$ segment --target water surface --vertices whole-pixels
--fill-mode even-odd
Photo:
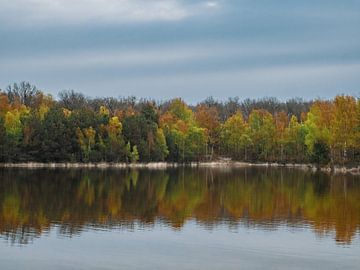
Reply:
[[[357,269],[360,264],[360,177],[348,175],[330,175],[287,169],[203,169],[181,168],[165,170],[31,170],[6,169],[0,170],[0,269],[308,269]]]

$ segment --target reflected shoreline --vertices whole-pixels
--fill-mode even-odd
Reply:
[[[78,169],[67,170],[59,169],[40,169],[36,170],[0,169],[0,234],[11,241],[25,244],[49,231],[55,225],[60,227],[63,234],[69,236],[79,233],[83,230],[105,228],[112,229],[118,227],[132,228],[136,223],[150,227],[158,223],[180,231],[186,223],[192,220],[208,229],[220,226],[237,227],[254,227],[264,230],[268,229],[275,230],[282,226],[298,228],[311,228],[318,236],[331,234],[338,244],[351,244],[352,240],[360,230],[360,178],[352,175],[335,175],[284,168],[235,168],[224,170],[182,167],[163,170],[135,169],[116,170]]]

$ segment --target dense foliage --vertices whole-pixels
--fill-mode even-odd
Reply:
[[[149,100],[137,100],[133,97],[120,99],[110,98],[88,98],[71,90],[60,93],[58,101],[28,83],[23,82],[9,87],[4,91],[0,91],[0,162],[21,162],[28,161],[51,162],[124,162],[174,161],[181,162],[208,160],[213,160],[219,157],[230,157],[235,160],[278,162],[311,162],[321,164],[346,164],[360,162],[360,100],[351,96],[338,96],[332,100],[316,100],[309,103],[297,98],[282,103],[273,97],[255,100],[247,99],[241,102],[237,99],[230,99],[226,102],[218,102],[211,98],[194,106],[189,106],[180,99],[159,103]]]

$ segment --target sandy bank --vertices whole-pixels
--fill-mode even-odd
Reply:
[[[226,162],[222,161],[215,161],[213,162],[204,162],[182,163],[159,162],[141,163],[38,163],[34,162],[20,163],[0,163],[0,168],[23,168],[27,169],[48,168],[98,168],[102,169],[113,168],[134,168],[163,169],[180,167],[217,168],[236,168],[259,167],[277,167],[292,168],[315,171],[319,170],[324,172],[335,173],[345,173],[360,174],[360,164],[356,167],[350,167],[336,166],[332,167],[326,166],[318,168],[318,167],[312,164],[296,164],[288,163],[290,164],[270,163],[254,163],[230,161]]]

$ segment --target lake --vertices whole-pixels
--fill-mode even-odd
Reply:
[[[282,168],[213,169],[180,168],[163,170],[126,170],[40,169],[34,170],[0,169],[0,269],[180,269],[335,269],[359,269],[360,261],[360,177],[349,175],[334,175]]]

